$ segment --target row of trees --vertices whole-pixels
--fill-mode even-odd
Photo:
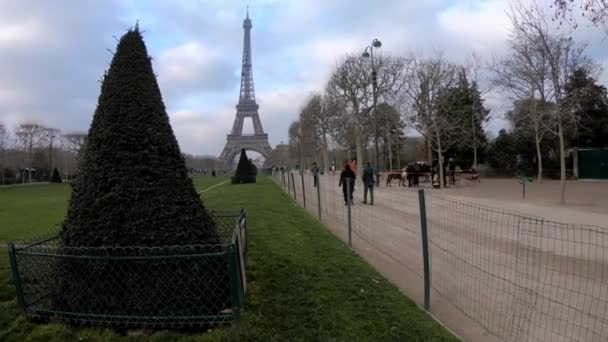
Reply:
[[[448,61],[440,52],[431,57],[416,56],[398,57],[393,56],[376,58],[372,67],[366,59],[353,55],[345,57],[334,70],[323,93],[312,94],[306,101],[297,120],[292,123],[289,129],[289,144],[292,154],[304,155],[305,163],[311,159],[322,160],[322,165],[326,170],[329,166],[328,155],[330,150],[340,149],[354,150],[357,160],[370,160],[373,153],[383,153],[385,161],[383,169],[395,170],[405,166],[401,159],[406,126],[415,129],[425,140],[427,161],[442,160],[446,153],[461,160],[467,167],[476,166],[487,143],[484,127],[489,118],[489,111],[484,107],[481,90],[476,79],[480,66],[478,58],[474,58],[462,65]],[[377,139],[384,152],[373,152],[369,145]],[[375,91],[371,88],[376,82]]]
[[[73,133],[61,134],[59,129],[49,127],[36,123],[27,122],[18,125],[12,134],[4,124],[0,123],[0,184],[20,182],[31,182],[32,180],[47,181],[51,180],[53,168],[59,168],[65,176],[76,172],[78,155],[86,140],[86,133]]]
[[[0,122],[0,184],[7,184],[20,182],[43,181],[50,181],[55,168],[59,170],[63,178],[70,178],[78,172],[78,158],[85,144],[87,135],[85,133],[77,132],[62,134],[59,129],[47,127],[41,124],[28,122],[18,125],[13,134]],[[199,172],[224,169],[224,163],[214,157],[183,154],[186,166],[190,170]]]
[[[461,167],[468,168],[490,159],[493,165],[515,167],[516,156],[533,161],[538,179],[542,181],[545,153],[555,154],[561,182],[561,201],[565,202],[565,187],[568,152],[569,147],[607,146],[608,112],[605,88],[597,83],[594,77],[599,69],[585,53],[585,45],[576,41],[564,30],[558,29],[555,19],[566,17],[573,9],[570,2],[555,1],[556,14],[552,15],[540,4],[514,3],[509,13],[512,25],[508,54],[484,62],[474,53],[462,63],[451,62],[440,52],[427,56],[414,55],[376,57],[372,66],[369,60],[356,55],[346,55],[332,72],[323,92],[312,94],[304,103],[298,119],[289,127],[289,148],[292,155],[297,153],[303,163],[318,161],[327,170],[329,151],[338,149],[355,150],[357,159],[373,161],[371,143],[379,143],[383,148],[386,162],[383,169],[397,169],[404,166],[399,159],[395,165],[394,160],[403,144],[405,129],[415,130],[425,140],[427,161],[441,163],[446,155],[457,159]],[[484,105],[484,95],[492,89],[512,102],[512,109],[504,116],[511,125],[490,145],[484,129],[490,119],[490,112]],[[582,10],[592,14],[594,23],[605,23],[604,6],[585,1]],[[497,150],[500,141],[517,141],[515,153],[505,154]],[[487,82],[480,84],[479,76],[486,76]],[[502,156],[513,160],[500,160]]]

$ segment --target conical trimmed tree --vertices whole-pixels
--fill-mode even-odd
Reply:
[[[74,185],[67,215],[62,228],[63,245],[67,247],[151,247],[185,245],[218,245],[220,240],[213,221],[203,205],[188,175],[184,160],[171,127],[147,50],[140,31],[136,27],[121,37],[109,69],[105,75],[78,176]],[[62,276],[58,304],[63,311],[82,312],[92,308],[107,314],[164,316],[173,314],[187,316],[204,315],[224,309],[229,296],[217,283],[227,281],[226,266],[206,261],[203,265],[192,259],[168,260],[153,267],[138,264],[102,262],[88,264],[65,261],[61,268]],[[120,253],[134,253],[140,256],[144,249],[120,249]]]
[[[235,173],[231,180],[232,180],[231,184],[252,183],[256,183],[256,176],[257,170],[254,172],[251,161],[247,157],[245,149],[242,149]]]
[[[62,183],[62,180],[57,168],[54,168],[51,178],[50,182],[53,183]]]
[[[204,207],[190,179],[176,139],[172,130],[146,48],[138,28],[127,32],[120,40],[110,67],[103,80],[99,101],[87,139],[87,145],[80,168],[80,173],[73,190],[67,217],[63,225],[63,238],[65,246],[148,246],[215,243],[219,242],[213,223]]]

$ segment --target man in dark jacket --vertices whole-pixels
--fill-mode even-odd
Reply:
[[[373,189],[374,187],[374,169],[371,167],[370,162],[366,162],[362,177],[364,188],[364,198],[363,203],[367,205],[367,195],[369,190],[370,196],[370,205],[373,205],[374,201]]]
[[[319,171],[319,167],[318,167],[316,162],[315,161],[312,165],[311,171],[313,176],[313,186],[316,187],[317,187],[318,181]]]
[[[353,203],[353,194],[355,186],[355,179],[356,175],[350,168],[349,164],[346,164],[343,170],[340,175],[339,186],[342,187],[345,205],[347,205],[350,200],[351,206]],[[350,199],[349,198],[348,189],[350,186]]]

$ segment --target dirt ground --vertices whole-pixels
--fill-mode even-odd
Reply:
[[[599,227],[608,223],[608,183],[572,182],[568,184],[568,204],[559,206],[559,182],[529,183],[525,201],[521,197],[521,185],[517,180],[499,179],[483,179],[480,183],[458,185],[450,189],[425,189],[431,268],[431,313],[466,341],[572,341],[606,341],[608,337],[608,228]],[[355,204],[351,210],[351,239],[354,250],[363,257],[419,304],[423,303],[423,276],[418,190],[395,186],[375,189],[375,206],[361,204],[363,192],[359,181],[354,192]],[[321,221],[336,235],[348,243],[348,214],[336,176],[322,176],[318,195],[310,174],[301,178],[295,174],[295,197],[302,206],[306,196],[306,208],[315,216],[321,208]],[[554,222],[574,223],[579,225],[560,224]],[[302,179],[306,192],[302,194]]]

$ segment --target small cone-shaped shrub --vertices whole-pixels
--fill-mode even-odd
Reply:
[[[257,170],[254,174],[251,161],[247,157],[245,150],[246,149],[242,149],[238,164],[236,169],[235,174],[232,178],[232,184],[249,183],[256,183],[256,176]]]
[[[62,230],[63,246],[71,247],[99,247],[104,246],[137,248],[108,249],[106,253],[142,255],[148,250],[163,253],[163,249],[144,249],[151,247],[185,245],[215,245],[221,243],[213,221],[203,206],[190,178],[171,126],[142,36],[137,27],[125,33],[120,40],[109,69],[104,77],[97,106],[87,140],[87,146],[81,161],[79,175],[74,184],[68,211]],[[113,261],[88,263],[66,260],[60,269],[62,278],[58,302],[60,309],[70,312],[93,310],[110,315],[203,315],[223,310],[230,297],[221,288],[227,280],[226,265],[206,261],[202,264],[194,259],[164,259],[154,266],[129,261],[119,262]]]
[[[50,182],[55,183],[62,183],[62,181],[61,176],[60,176],[57,168],[54,168]]]

